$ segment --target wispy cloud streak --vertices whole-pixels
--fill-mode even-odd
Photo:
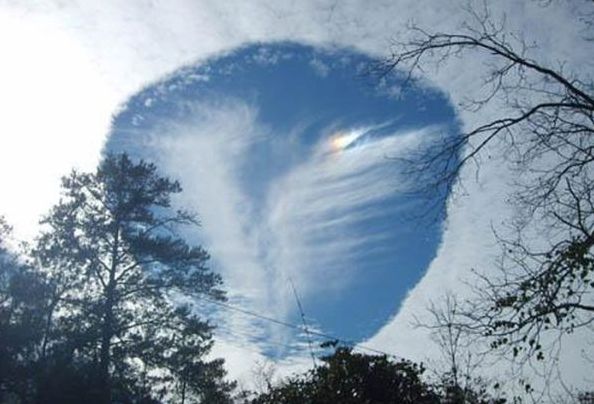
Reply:
[[[137,143],[124,145],[132,152],[155,157],[167,173],[181,180],[185,191],[177,202],[199,212],[201,231],[188,235],[205,244],[213,257],[213,263],[222,273],[230,294],[230,303],[283,320],[294,319],[296,307],[289,281],[294,282],[303,298],[322,293],[337,293],[344,290],[355,279],[356,271],[352,261],[390,237],[390,227],[369,235],[364,225],[367,221],[379,218],[399,208],[392,200],[407,188],[406,179],[400,175],[397,165],[386,156],[403,156],[430,141],[441,128],[431,127],[373,137],[374,127],[343,128],[342,133],[356,133],[347,148],[336,150],[331,148],[332,136],[323,132],[307,154],[297,157],[289,155],[303,149],[287,147],[283,142],[294,142],[298,128],[289,130],[292,136],[274,133],[274,151],[258,152],[258,142],[271,141],[270,129],[260,122],[258,107],[237,99],[221,99],[184,105],[190,112],[183,120],[159,122],[149,133],[139,134]],[[215,315],[219,327],[219,338],[223,346],[248,347],[245,359],[277,352],[290,361],[301,362],[305,347],[291,330],[237,313],[219,313]],[[256,198],[243,183],[245,166],[258,159],[266,159],[271,153],[294,163],[289,168],[275,173],[268,173],[265,198]]]

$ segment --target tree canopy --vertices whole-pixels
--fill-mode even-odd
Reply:
[[[303,374],[292,376],[275,385],[269,381],[268,390],[247,401],[252,404],[329,404],[333,403],[356,404],[420,403],[433,404],[441,403],[462,404],[501,404],[506,402],[506,398],[498,398],[489,394],[484,383],[476,380],[462,387],[450,380],[444,381],[430,382],[423,365],[403,359],[396,360],[386,355],[371,355],[354,352],[351,347],[338,346],[334,352],[321,358],[321,365]],[[327,347],[335,344],[326,342]]]
[[[439,403],[438,396],[429,385],[422,381],[421,376],[424,371],[424,367],[405,360],[394,362],[385,356],[376,356],[354,353],[351,348],[339,347],[333,354],[323,357],[321,365],[303,375],[293,376],[269,391],[253,399],[251,404],[266,404],[339,403],[349,404],[370,403]]]
[[[30,384],[22,392],[10,391],[24,402],[95,402],[100,403],[169,400],[177,397],[183,402],[228,402],[233,384],[226,381],[222,360],[204,360],[212,345],[212,325],[200,318],[190,299],[203,294],[218,301],[224,299],[221,278],[207,267],[208,254],[202,247],[189,245],[180,234],[181,226],[197,225],[197,219],[189,212],[172,209],[171,196],[182,191],[180,184],[159,174],[155,165],[142,161],[135,162],[126,154],[106,156],[94,173],[81,173],[74,171],[62,180],[62,199],[43,220],[44,230],[29,252],[30,262],[13,276],[3,263],[2,273],[10,285],[3,306],[12,308],[19,303],[23,314],[29,302],[21,296],[31,296],[34,315],[27,312],[25,319],[16,320],[13,314],[10,323],[24,327],[32,340],[26,347],[31,354],[27,356],[17,351],[26,340],[9,352],[13,363],[19,363],[33,373],[23,379]],[[20,292],[19,286],[26,288],[39,287],[38,291]],[[24,281],[20,278],[31,275],[35,281]],[[26,367],[25,359],[31,357],[31,365]]]

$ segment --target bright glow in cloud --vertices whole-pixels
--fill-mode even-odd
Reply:
[[[364,130],[359,129],[357,130],[353,130],[346,133],[340,132],[333,134],[330,139],[330,146],[333,151],[338,152],[343,150],[353,143],[365,133]]]
[[[372,260],[391,262],[389,247],[399,238],[394,217],[411,208],[397,199],[407,188],[407,181],[399,173],[398,165],[385,156],[401,157],[431,141],[437,134],[448,134],[448,106],[433,104],[436,121],[444,123],[419,129],[402,129],[394,125],[393,112],[401,103],[383,95],[365,95],[369,88],[326,93],[325,88],[335,88],[347,66],[311,79],[309,57],[321,58],[330,66],[342,58],[297,45],[255,46],[215,60],[206,65],[182,70],[168,80],[137,95],[117,118],[108,145],[110,150],[128,152],[157,162],[166,173],[180,179],[184,187],[179,203],[197,212],[202,224],[200,232],[187,235],[206,245],[229,290],[231,303],[285,321],[295,321],[295,303],[291,284],[295,285],[313,320],[311,325],[324,328],[327,324],[316,322],[319,308],[311,305],[312,299],[326,298],[328,307],[366,274],[368,267],[386,265]],[[233,352],[248,346],[244,365],[237,364],[235,355],[233,375],[245,379],[255,357],[261,360],[270,354],[285,365],[303,362],[308,345],[291,330],[240,313],[215,313],[219,342]],[[325,105],[312,92],[285,109],[269,114],[277,107],[276,90],[281,72],[294,72],[299,65],[306,69],[291,76],[300,87],[307,79],[323,94],[334,97],[326,103],[340,106],[334,113],[312,124],[308,110],[323,111]],[[345,124],[343,116],[352,110],[361,113],[364,120],[383,123],[364,126]],[[341,54],[355,65],[366,59],[346,51]],[[295,99],[297,92],[288,85],[283,89],[289,99]],[[340,152],[333,150],[332,144],[337,138],[344,147]],[[389,271],[411,272],[405,267],[397,266]],[[207,81],[192,78],[211,72]],[[247,97],[233,96],[230,88],[240,95],[256,93]],[[378,107],[378,99],[382,99],[388,106]],[[250,77],[245,85],[242,76]],[[233,77],[226,75],[232,67]]]
[[[57,198],[58,178],[75,166],[87,169],[95,164],[111,118],[120,103],[140,87],[185,64],[250,41],[292,40],[318,44],[335,43],[356,48],[375,55],[386,53],[390,37],[406,38],[405,23],[412,18],[422,26],[444,31],[456,30],[464,16],[460,8],[468,2],[427,4],[413,0],[375,2],[372,8],[364,1],[228,1],[224,2],[185,0],[123,2],[119,0],[96,2],[13,2],[0,0],[0,50],[2,57],[0,68],[0,136],[0,210],[23,236],[34,232],[37,219]],[[430,297],[437,297],[445,289],[463,290],[460,278],[468,275],[470,268],[481,266],[488,272],[485,262],[493,251],[490,226],[508,218],[511,213],[503,202],[510,190],[504,163],[493,159],[482,164],[480,185],[474,182],[472,170],[462,172],[470,199],[460,198],[448,208],[448,224],[439,253],[423,279],[402,304],[400,313],[371,341],[381,347],[420,359],[430,351],[427,334],[410,328],[408,322],[414,312],[419,312]],[[524,37],[527,43],[538,42],[539,48],[530,50],[536,56],[557,65],[561,59],[569,70],[590,69],[594,43],[582,41],[579,22],[573,11],[578,5],[559,1],[542,8],[539,2],[520,2],[508,0],[489,3],[495,16],[505,12],[509,30]],[[456,106],[472,95],[483,67],[473,59],[455,58],[438,71],[426,70],[427,78],[444,91]],[[473,114],[460,111],[461,122],[467,127],[484,117],[498,116],[500,104]],[[576,380],[581,378],[584,369],[576,359],[565,366],[564,371]],[[270,202],[277,210],[277,224],[287,220],[282,211],[281,197]],[[570,358],[579,354],[581,343],[566,344]],[[224,181],[228,173],[222,168],[216,174]],[[358,196],[342,194],[339,188],[336,194],[357,200]],[[226,213],[232,206],[211,208]],[[238,246],[234,251],[239,256],[246,253]],[[241,203],[241,195],[232,195],[235,202]],[[252,258],[248,254],[245,265],[252,265]],[[307,164],[300,169],[308,172]]]

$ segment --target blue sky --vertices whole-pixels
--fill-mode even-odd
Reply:
[[[414,33],[407,28],[411,20],[430,30],[445,32],[477,27],[468,13],[468,6],[489,12],[495,21],[505,21],[506,31],[534,46],[526,50],[531,58],[589,76],[594,42],[584,40],[584,10],[589,12],[590,2],[550,2],[503,0],[485,3],[481,0],[430,1],[396,0],[320,0],[185,0],[21,1],[0,0],[0,190],[0,211],[15,228],[16,237],[29,240],[38,230],[37,220],[59,199],[59,178],[73,168],[93,171],[104,149],[127,150],[157,161],[166,172],[181,179],[186,191],[178,202],[200,212],[202,229],[187,235],[209,246],[214,264],[224,275],[233,304],[299,323],[288,277],[294,280],[312,325],[320,329],[419,361],[440,356],[428,330],[411,327],[411,321],[447,291],[466,297],[472,268],[489,275],[496,273],[494,228],[514,218],[506,198],[514,191],[514,175],[494,144],[484,151],[494,157],[464,168],[445,209],[445,221],[430,228],[401,220],[416,209],[415,201],[405,200],[407,181],[399,165],[385,157],[422,149],[426,141],[468,129],[505,111],[505,101],[496,99],[477,112],[463,109],[464,102],[485,96],[485,87],[476,84],[489,72],[493,60],[468,53],[443,61],[437,69],[431,62],[415,74],[422,86],[397,96],[398,80],[380,90],[359,74],[358,63],[388,56],[395,40],[407,41]],[[275,354],[280,373],[310,366],[303,340],[287,330],[237,314],[219,312],[220,333],[212,355],[224,357],[231,376],[250,383],[255,365]],[[576,333],[565,342],[559,364],[567,381],[578,383],[592,366],[581,357],[585,339]]]
[[[113,152],[123,151],[161,163],[168,174],[180,179],[187,188],[183,197],[206,223],[190,235],[213,251],[213,267],[233,278],[229,283],[231,302],[243,301],[241,306],[299,324],[299,313],[289,285],[292,279],[300,296],[309,322],[318,330],[356,342],[372,336],[394,314],[408,290],[419,280],[437,251],[442,227],[439,220],[415,220],[426,206],[407,192],[410,187],[397,158],[437,138],[456,135],[454,111],[444,96],[434,89],[402,85],[402,79],[392,74],[380,81],[368,72],[378,61],[347,49],[321,50],[288,42],[248,46],[202,63],[185,67],[131,97],[120,114],[116,116],[106,149]],[[239,235],[235,242],[213,234],[210,224],[220,227],[213,210],[201,209],[201,199],[208,198],[224,205],[233,193],[241,194],[240,203],[230,206],[236,220],[226,232]],[[213,185],[206,160],[204,173],[186,170],[188,157],[199,163],[205,153],[220,153],[218,162],[229,176]],[[216,114],[221,121],[236,121],[236,109],[244,107],[255,113],[248,126],[241,124],[229,129],[217,122],[207,134],[203,126]],[[251,278],[250,270],[264,274],[257,286],[265,296],[244,294],[242,280]],[[235,249],[255,249],[255,260],[245,268],[244,258],[228,250]],[[266,335],[260,337],[266,351],[279,355],[294,353],[268,345]],[[282,203],[292,205],[276,222],[272,219]],[[183,143],[188,153],[178,154],[170,142]],[[230,142],[229,149],[214,151],[221,140]],[[187,136],[200,139],[202,146],[193,148]],[[230,144],[239,139],[246,143],[237,150]],[[397,140],[406,137],[415,145],[407,146]],[[279,311],[269,306],[279,304],[287,309]],[[196,196],[191,193],[194,187],[202,188]],[[287,269],[287,260],[298,260]],[[180,135],[180,125],[186,126]]]

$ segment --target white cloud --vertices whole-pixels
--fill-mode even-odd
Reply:
[[[91,62],[87,50],[81,47],[75,40],[42,19],[24,20],[20,21],[10,14],[0,13],[0,48],[3,56],[0,71],[0,115],[0,187],[2,194],[1,211],[17,226],[17,230],[27,233],[33,232],[38,215],[48,209],[49,203],[57,200],[58,179],[75,166],[89,169],[95,166],[102,139],[109,127],[110,117],[116,100],[115,95],[98,76],[97,67]]]
[[[335,43],[356,48],[375,55],[386,53],[391,38],[406,37],[405,22],[413,18],[421,25],[435,29],[456,29],[463,15],[458,5],[447,2],[434,2],[431,6],[417,1],[376,1],[371,8],[366,1],[257,1],[140,1],[64,2],[60,1],[14,2],[0,0],[0,49],[3,55],[0,70],[0,183],[0,212],[5,213],[21,235],[32,234],[37,217],[57,198],[58,178],[73,166],[89,168],[96,162],[111,116],[132,92],[183,65],[249,41],[286,39],[321,44]],[[371,342],[386,350],[401,349],[403,354],[416,357],[427,351],[427,339],[406,325],[411,314],[419,311],[429,297],[437,296],[444,288],[460,289],[460,281],[472,266],[484,265],[493,250],[490,225],[510,216],[503,200],[509,189],[506,180],[509,176],[501,162],[493,160],[482,165],[481,184],[475,183],[470,169],[464,172],[469,199],[460,198],[448,209],[448,223],[439,252],[424,278],[401,305],[401,311]],[[580,41],[580,26],[571,10],[579,5],[553,2],[549,7],[540,7],[538,2],[520,2],[509,0],[490,4],[495,14],[505,11],[510,29],[523,35],[528,43],[534,40],[541,46],[532,51],[544,59],[561,58],[569,70],[587,69],[591,64],[592,44]],[[427,70],[428,78],[450,96],[455,106],[469,96],[482,67],[473,59],[456,59],[438,71]],[[228,192],[230,201],[222,207],[206,200],[204,208],[221,215],[222,227],[231,228],[237,218],[233,208],[242,203],[242,196],[225,187],[229,174],[213,160],[212,191]],[[247,250],[255,240],[238,233],[230,233],[231,254],[247,266],[256,266],[256,258]],[[467,128],[482,116],[499,112],[495,109],[482,111],[482,115],[460,114]],[[259,282],[256,278],[246,283],[246,288],[257,292]],[[572,363],[568,368],[577,375],[582,368]],[[246,122],[254,122],[248,110],[243,110]],[[232,139],[239,151],[245,139]],[[373,191],[381,194],[383,185],[374,185]],[[225,145],[210,145],[217,150]]]
[[[379,217],[385,214],[385,208],[379,208],[375,205],[408,189],[393,162],[385,158],[386,155],[401,156],[421,145],[432,131],[425,129],[376,139],[336,152],[328,152],[328,145],[334,140],[332,136],[324,138],[310,158],[295,168],[277,183],[271,191],[267,210],[271,212],[267,224],[275,255],[274,262],[276,270],[298,280],[298,284],[308,293],[318,293],[332,284],[341,290],[349,280],[348,263],[352,253],[358,254],[363,245],[372,245],[387,234],[362,234],[349,231],[349,226],[374,216]],[[352,131],[359,137],[373,128],[357,128]]]
[[[291,155],[297,152],[282,142],[295,142],[295,129],[292,136],[276,135],[275,146],[282,160],[297,162],[285,172],[269,173],[269,190],[263,200],[257,199],[242,187],[241,176],[247,163],[271,157],[253,147],[271,136],[258,120],[257,107],[235,99],[211,99],[193,104],[184,103],[184,108],[189,108],[188,118],[180,121],[162,121],[148,134],[137,133],[132,143],[125,146],[142,155],[157,156],[159,166],[170,175],[179,178],[184,187],[179,203],[198,212],[201,221],[200,238],[213,257],[216,267],[221,270],[233,304],[283,320],[295,312],[295,303],[290,283],[294,282],[303,298],[318,293],[339,292],[349,285],[352,274],[345,270],[349,260],[365,247],[388,237],[386,231],[372,235],[347,230],[354,224],[386,213],[386,207],[377,204],[406,189],[404,178],[399,180],[393,162],[385,158],[386,154],[400,156],[419,147],[440,130],[436,127],[357,141],[376,127],[344,129],[345,136],[353,138],[347,149],[331,150],[332,136],[324,136],[309,154],[297,160]],[[281,363],[300,362],[305,350],[295,346],[294,333],[283,327],[248,317],[243,313],[225,312],[217,316],[220,343],[235,353],[248,346],[246,358],[232,357],[237,366],[232,375],[244,379],[254,357],[264,358],[264,351],[278,351],[290,354]]]

